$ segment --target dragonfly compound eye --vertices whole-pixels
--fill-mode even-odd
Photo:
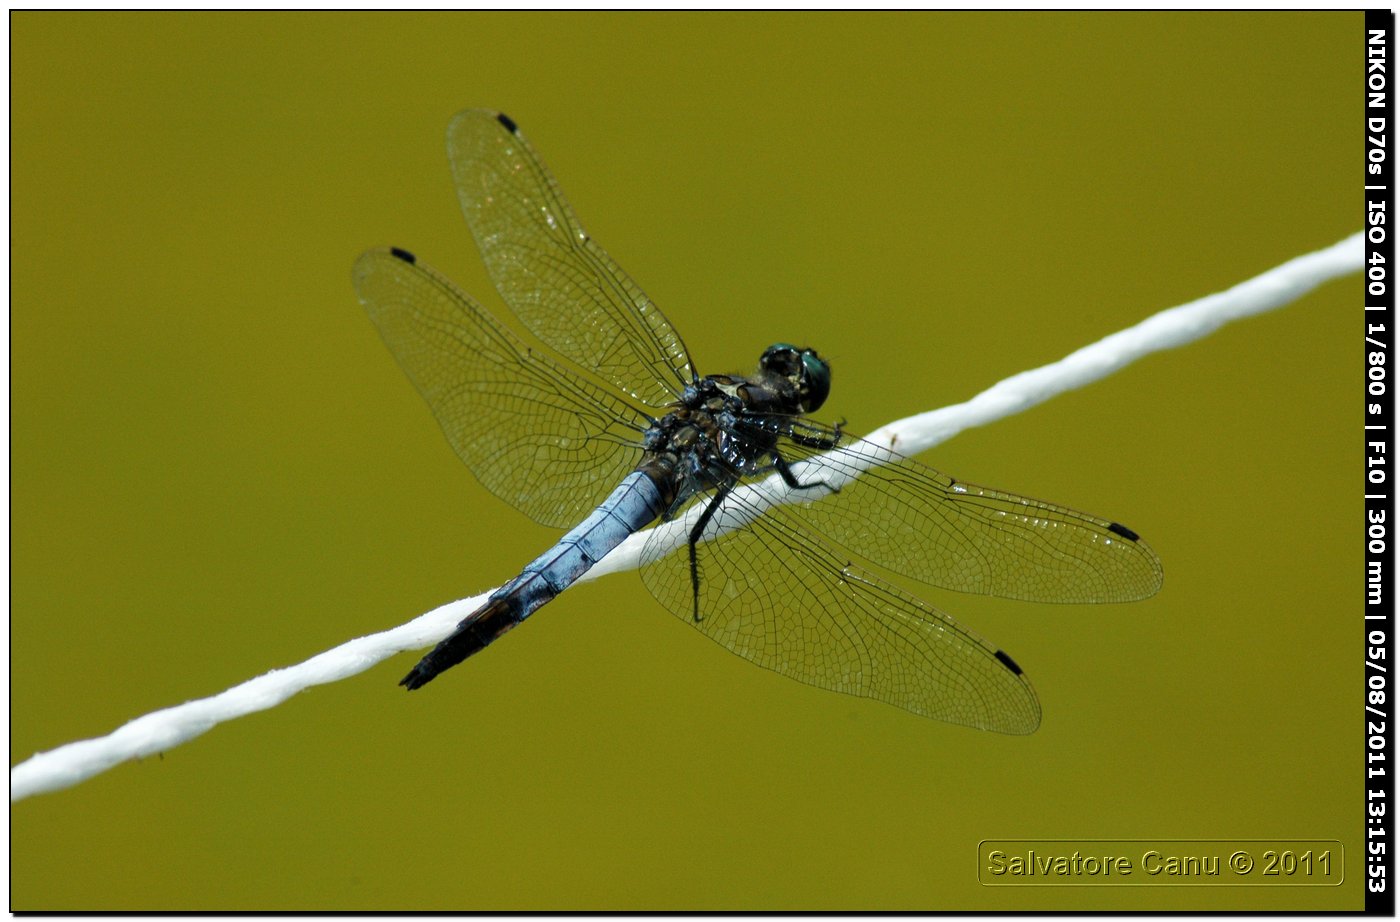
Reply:
[[[830,394],[831,374],[830,365],[813,350],[806,349],[801,352],[802,372],[799,384],[802,408],[804,412],[813,412],[820,408]]]

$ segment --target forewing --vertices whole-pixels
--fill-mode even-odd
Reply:
[[[357,293],[386,344],[428,404],[454,450],[488,489],[542,524],[561,528],[575,525],[640,459],[639,435],[649,423],[645,414],[619,397],[527,346],[463,291],[401,250],[375,249],[360,256],[352,273]]]
[[[448,151],[462,210],[501,297],[532,332],[562,355],[655,408],[671,401],[693,378],[690,361],[679,335],[645,294],[586,233],[542,161],[509,118],[488,110],[470,110],[457,114],[448,128]]]
[[[837,493],[818,487],[809,491],[813,501],[775,508],[769,515],[800,518],[818,532],[873,565],[946,589],[1041,602],[1124,602],[1150,597],[1162,586],[1162,566],[1156,555],[1135,533],[1121,525],[1060,506],[959,481],[917,462],[862,440],[843,437],[839,450],[821,451],[784,440],[780,449],[790,460],[806,459],[793,467],[799,482],[838,485]],[[814,424],[803,424],[810,436],[824,431]]]
[[[764,515],[738,492],[725,498],[697,548],[700,575],[699,618],[695,617],[688,553],[683,545],[675,551],[672,528],[657,527],[645,547],[642,576],[649,590],[673,613],[731,651],[759,665],[811,685],[889,703],[917,714],[958,724],[1010,734],[1033,733],[1040,721],[1040,708],[1032,687],[1012,659],[943,613],[853,565],[823,539],[788,520]],[[691,510],[697,510],[713,499],[704,496]]]

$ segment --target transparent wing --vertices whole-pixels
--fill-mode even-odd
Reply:
[[[1014,734],[1033,733],[1040,721],[1040,709],[1034,691],[1013,660],[945,614],[856,567],[820,537],[771,512],[763,516],[738,492],[726,497],[697,548],[700,576],[699,621],[694,615],[689,557],[683,546],[677,551],[666,528],[655,529],[644,550],[642,575],[646,586],[662,604],[725,648],[757,664],[810,685],[886,702],[920,715],[982,729]]]
[[[842,436],[840,450],[825,452],[785,440],[779,449],[793,465],[798,482],[839,485],[837,494],[819,487],[811,490],[812,502],[776,508],[769,515],[801,517],[808,527],[871,564],[942,588],[1023,600],[1065,603],[1133,601],[1155,595],[1162,583],[1162,566],[1156,554],[1125,526],[1056,505],[965,483],[869,442]],[[800,431],[833,437],[831,429],[802,421]]]
[[[386,344],[429,405],[454,450],[488,489],[542,524],[562,528],[577,524],[640,459],[639,437],[650,421],[642,410],[527,346],[465,293],[403,251],[378,249],[364,253],[355,263],[353,278],[357,293]]]
[[[508,306],[534,334],[562,355],[654,407],[670,402],[693,378],[689,357],[679,335],[645,294],[584,231],[549,171],[509,118],[490,110],[469,110],[456,115],[448,128],[448,150],[461,207],[495,285]]]

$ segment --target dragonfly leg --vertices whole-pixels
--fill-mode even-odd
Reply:
[[[830,435],[807,435],[796,430],[803,425],[799,423],[795,425],[786,434],[792,441],[800,445],[820,450],[830,450],[838,446],[843,432],[845,420],[841,419],[833,427]]]
[[[807,483],[799,482],[785,459],[778,452],[773,452],[774,468],[782,478],[784,482],[791,490],[804,490],[822,487],[833,493],[839,492],[839,487],[832,486],[823,481],[817,480]]]
[[[699,608],[699,592],[700,580],[698,564],[697,545],[707,526],[724,499],[731,492],[732,486],[720,485],[713,498],[707,505],[687,539],[690,572],[692,585],[693,619],[697,624],[701,619]]]

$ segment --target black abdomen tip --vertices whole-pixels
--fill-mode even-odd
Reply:
[[[411,252],[398,248],[390,248],[391,255],[407,263],[412,264],[416,263],[416,257]]]
[[[1001,650],[997,650],[994,655],[1001,662],[1017,676],[1022,675],[1023,671],[1015,661],[1007,654]]]
[[[1139,535],[1122,525],[1117,523],[1110,523],[1107,530],[1130,541],[1137,542],[1139,539]]]
[[[513,120],[503,113],[498,113],[496,117],[498,121],[509,131],[513,134],[518,133],[518,126]]]
[[[436,673],[430,673],[420,665],[416,667],[397,684],[404,687],[411,691],[420,688],[434,677]]]

